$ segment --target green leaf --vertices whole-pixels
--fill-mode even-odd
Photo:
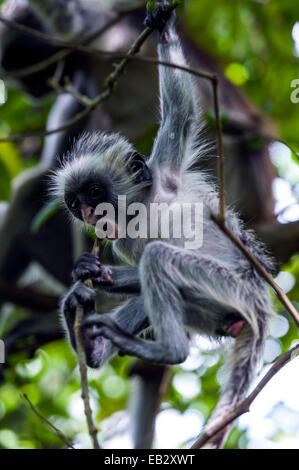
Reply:
[[[0,159],[6,167],[9,173],[11,179],[15,177],[21,171],[22,167],[22,161],[16,145],[10,142],[4,142],[0,144]]]
[[[43,206],[33,219],[31,226],[31,229],[32,233],[36,233],[40,230],[41,226],[45,224],[59,209],[61,207],[61,203],[60,199],[56,199],[58,198],[52,200]]]
[[[11,193],[11,180],[10,175],[8,169],[4,163],[3,163],[0,158],[0,200],[4,200],[7,201],[10,199]]]
[[[146,5],[147,12],[148,11],[155,11],[156,7],[156,2],[152,0],[149,0]]]
[[[93,240],[97,239],[96,238],[95,229],[93,226],[86,225],[83,225],[83,230],[87,235],[87,236]]]

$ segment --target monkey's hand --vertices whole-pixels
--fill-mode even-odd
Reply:
[[[156,9],[153,11],[147,11],[147,14],[144,22],[145,26],[152,29],[156,29],[161,33],[164,29],[171,16],[174,15],[173,11],[169,10],[170,3],[168,1],[164,1],[162,2],[157,2],[156,5]]]
[[[95,254],[85,253],[80,256],[72,272],[72,274],[74,281],[84,281],[88,279],[91,279],[95,287],[101,285],[106,286],[113,285],[114,282],[111,276],[111,271],[107,268],[101,264],[98,258]]]
[[[74,322],[77,308],[80,307],[83,309],[84,318],[91,316],[95,316],[95,307],[94,294],[93,290],[88,288],[83,282],[77,281],[65,297],[62,304],[62,310],[72,346],[76,351],[76,345],[74,331]],[[98,367],[103,364],[110,355],[111,355],[113,347],[111,342],[105,338],[98,336],[96,338],[92,339],[90,335],[94,328],[91,326],[84,326],[84,323],[81,327],[82,339],[88,366],[93,367]]]

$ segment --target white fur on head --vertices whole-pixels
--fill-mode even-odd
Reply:
[[[71,150],[63,157],[61,166],[53,171],[51,183],[50,191],[54,197],[59,198],[63,203],[66,190],[75,191],[85,181],[98,175],[107,179],[110,185],[113,199],[117,200],[117,195],[126,195],[128,201],[138,199],[138,195],[150,183],[146,182],[137,183],[134,179],[134,175],[127,170],[130,165],[130,160],[134,158],[134,148],[125,138],[117,134],[107,134],[97,131],[90,133],[84,133],[80,138],[75,141]]]

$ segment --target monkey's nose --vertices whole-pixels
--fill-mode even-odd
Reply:
[[[81,208],[81,214],[83,219],[87,224],[95,226],[97,222],[98,218],[95,214],[95,212],[93,208],[89,206],[85,205],[82,205]]]

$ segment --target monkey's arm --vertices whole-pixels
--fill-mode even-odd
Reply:
[[[105,255],[100,254],[100,260],[94,254],[84,253],[80,257],[74,267],[72,274],[74,281],[84,281],[87,279],[91,279],[95,289],[101,291],[101,293],[106,292],[110,294],[118,294],[122,295],[139,294],[141,289],[139,277],[138,268],[134,266],[103,266],[101,262],[117,263],[121,264],[121,261],[113,251],[113,246],[109,243]]]
[[[197,113],[195,107],[196,99],[191,79],[190,74],[175,68],[171,68],[166,66],[159,66],[159,86],[160,90],[161,122],[157,137],[155,141],[150,161],[153,162],[171,164],[179,168],[183,159],[186,148],[188,138],[192,132],[192,124],[197,117]],[[180,41],[175,28],[175,23],[176,17],[174,12],[168,21],[169,13],[164,19],[163,12],[164,4],[158,4],[154,13],[148,13],[145,24],[153,28],[157,28],[159,32],[158,57],[162,61],[172,62],[183,66],[187,66],[184,56]]]

